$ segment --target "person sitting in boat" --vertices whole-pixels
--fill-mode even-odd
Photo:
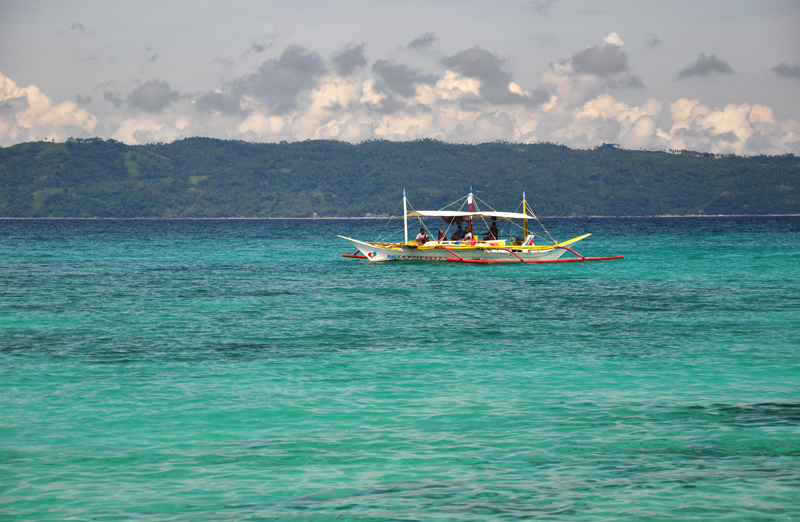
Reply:
[[[438,232],[438,237],[437,241],[442,242],[447,240],[446,234],[442,228],[440,228]]]
[[[491,224],[489,231],[489,233],[484,236],[484,240],[495,240],[498,238],[499,232],[497,227],[496,218],[493,218]]]
[[[416,242],[417,240],[418,245],[424,245],[429,239],[429,238],[426,233],[424,228],[421,228],[419,233],[416,237]]]
[[[470,241],[473,239],[473,235],[469,226],[468,224],[465,228],[464,235],[463,239],[466,241]]]
[[[451,235],[451,240],[455,241],[459,241],[463,240],[464,236],[464,233],[462,229],[462,226],[459,224],[456,231]]]

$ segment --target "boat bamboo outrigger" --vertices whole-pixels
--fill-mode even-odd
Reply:
[[[522,212],[501,212],[493,210],[475,196],[471,187],[468,195],[442,209],[433,211],[408,211],[409,202],[403,189],[403,243],[381,240],[366,242],[343,236],[337,236],[350,242],[357,250],[352,254],[343,254],[343,257],[366,259],[373,262],[412,260],[469,263],[504,263],[515,262],[530,263],[575,262],[620,259],[624,256],[594,257],[584,257],[569,246],[592,234],[585,234],[563,242],[556,241],[529,208],[523,191]],[[423,218],[442,218],[447,224],[444,240],[428,240],[421,243],[408,239],[408,218],[418,218],[421,228],[425,229],[429,236],[433,237]],[[472,239],[466,240],[456,237],[446,238],[452,227],[465,222],[474,235]],[[529,233],[529,220],[539,223],[541,230],[534,233]],[[496,227],[490,228],[487,219],[494,224],[498,219],[505,224],[499,231]],[[487,232],[475,234],[475,225],[486,225]],[[565,252],[570,252],[577,257],[560,259]],[[477,202],[487,206],[490,210],[478,210]],[[460,203],[457,210],[447,209]],[[538,238],[541,244],[534,244]],[[521,226],[515,221],[522,221]]]

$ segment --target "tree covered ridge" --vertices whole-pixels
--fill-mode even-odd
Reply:
[[[472,145],[423,140],[408,142],[368,141],[356,145],[337,141],[312,141],[272,144],[199,138],[137,146],[97,138],[63,143],[33,142],[0,149],[0,217],[265,217],[358,216],[395,213],[404,187],[414,208],[437,209],[466,194],[472,184],[477,196],[499,210],[517,209],[524,189],[531,208],[541,215],[562,216],[591,215],[775,214],[800,213],[800,159],[792,155],[746,157],[690,152],[630,151],[609,144],[589,150],[575,150],[556,144],[523,144],[499,142]]]

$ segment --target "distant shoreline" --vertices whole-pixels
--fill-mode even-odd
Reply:
[[[221,220],[307,220],[311,221],[324,220],[382,220],[403,218],[400,216],[377,216],[375,217],[0,217],[0,220],[75,220],[98,221],[127,220],[167,220],[171,221],[188,220],[212,221]],[[691,214],[689,215],[653,215],[631,216],[601,215],[569,216],[538,216],[539,219],[605,219],[609,218],[624,219],[665,218],[717,218],[740,217],[800,217],[800,214]]]

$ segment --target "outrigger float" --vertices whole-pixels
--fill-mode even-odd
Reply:
[[[494,210],[482,211],[477,208],[478,202],[488,206],[474,195],[471,187],[468,195],[440,210],[432,211],[408,211],[409,204],[404,189],[403,194],[404,243],[381,241],[380,237],[375,242],[366,242],[343,236],[337,236],[348,241],[357,249],[355,253],[341,255],[347,258],[367,259],[371,262],[400,261],[430,261],[485,264],[494,263],[542,263],[594,261],[620,259],[624,256],[594,257],[584,257],[569,246],[591,235],[585,234],[563,242],[557,242],[533,213],[529,211],[523,191],[522,212],[499,212]],[[408,241],[408,218],[419,218],[420,227],[425,229],[429,237],[435,237],[424,223],[423,218],[443,218],[447,224],[445,236],[450,233],[454,225],[467,224],[470,230],[475,231],[475,225],[484,225],[490,230],[487,220],[505,222],[496,235],[489,231],[476,234],[472,240],[428,240],[421,244],[414,240]],[[532,219],[541,227],[541,231],[529,234],[528,225]],[[576,257],[560,259],[566,252],[573,253]],[[446,210],[460,203],[458,210]],[[544,243],[535,244],[537,239]],[[522,221],[522,226],[514,221]]]

